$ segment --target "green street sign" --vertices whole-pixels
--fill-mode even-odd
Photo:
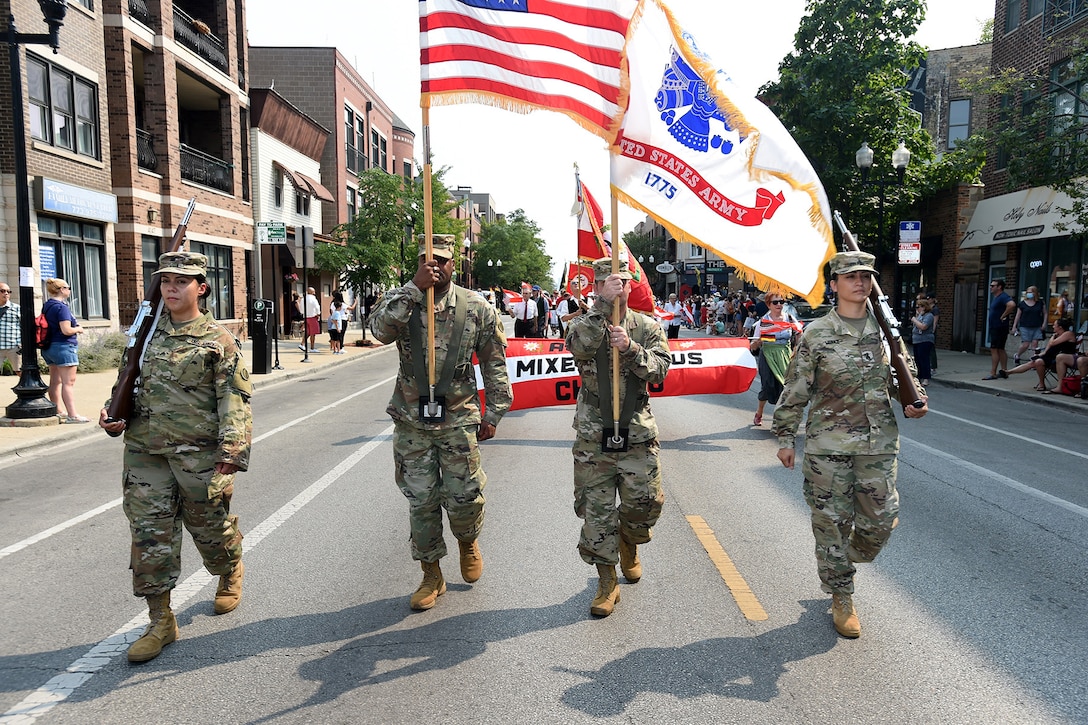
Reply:
[[[286,225],[284,222],[257,222],[257,239],[259,244],[286,244],[287,240]]]

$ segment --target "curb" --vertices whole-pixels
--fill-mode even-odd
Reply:
[[[1067,396],[1053,395],[1032,394],[1014,390],[1003,390],[966,381],[945,379],[940,379],[935,377],[930,379],[930,386],[936,384],[946,387],[987,394],[995,397],[999,397],[1051,407],[1058,408],[1077,414],[1088,416],[1088,404],[1073,402],[1077,400]]]

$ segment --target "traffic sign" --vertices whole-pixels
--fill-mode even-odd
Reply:
[[[257,238],[259,244],[287,244],[286,223],[273,221],[271,222],[257,222]]]
[[[921,235],[921,226],[920,221],[900,221],[899,226],[899,242],[919,242]]]
[[[913,265],[920,264],[920,258],[921,246],[920,242],[900,242],[899,247],[899,264],[904,265]]]

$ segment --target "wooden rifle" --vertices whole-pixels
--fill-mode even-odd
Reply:
[[[879,285],[874,277],[868,302],[890,350],[891,360],[897,383],[900,402],[905,410],[909,405],[919,409],[924,408],[925,404],[915,383],[915,379],[903,350],[901,342],[900,325],[889,305],[887,296],[883,294]],[[833,216],[842,233],[844,245],[848,251],[860,252],[860,250],[853,236],[846,226],[839,212],[835,211]]]
[[[141,368],[149,342],[161,316],[163,307],[161,290],[157,272],[152,278],[147,297],[142,303],[131,326],[126,333],[128,340],[125,363],[120,370],[107,411],[107,423],[128,422],[132,417],[141,381]],[[171,240],[169,252],[178,252],[184,244],[187,226],[196,204],[195,196],[189,202],[186,211]],[[111,436],[116,437],[121,433],[106,431]],[[138,349],[140,354],[133,354]]]

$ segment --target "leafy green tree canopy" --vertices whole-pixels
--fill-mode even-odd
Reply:
[[[522,281],[549,289],[554,287],[550,278],[551,258],[545,251],[545,242],[540,238],[540,227],[519,208],[493,224],[484,224],[473,252],[473,275],[479,287],[486,288],[499,286],[507,289],[518,290]],[[496,263],[501,260],[502,266]]]

